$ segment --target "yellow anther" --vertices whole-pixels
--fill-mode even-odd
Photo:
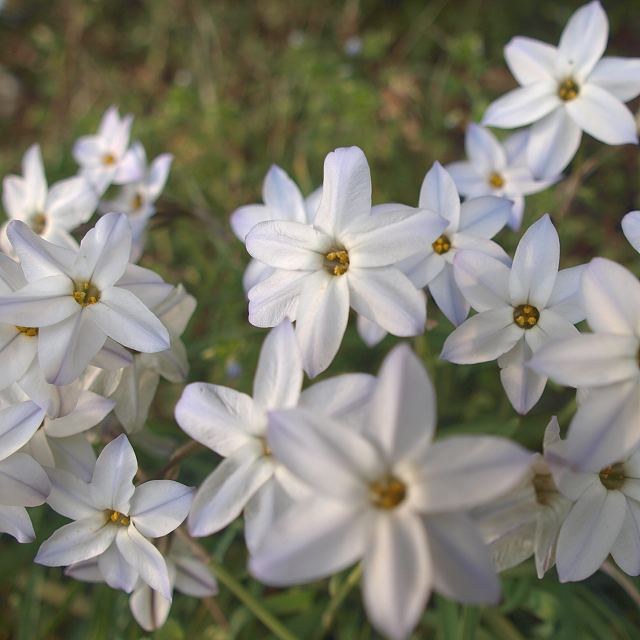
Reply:
[[[111,153],[107,153],[102,156],[102,161],[104,165],[110,166],[115,164],[116,160],[115,156]]]
[[[503,188],[505,181],[502,175],[496,172],[492,172],[489,176],[488,181],[491,186],[496,189]]]
[[[31,327],[17,326],[16,325],[16,329],[21,333],[26,336],[30,337],[34,337],[38,335],[38,328]]]
[[[142,207],[144,201],[142,196],[138,193],[136,193],[136,195],[132,198],[131,203],[131,209],[136,210]]]
[[[344,275],[348,271],[350,262],[348,252],[343,249],[335,249],[325,254],[324,266],[326,270],[333,275],[338,276]]]
[[[90,281],[85,281],[80,283],[76,283],[76,288],[72,293],[74,300],[80,305],[84,307],[89,305],[96,304],[100,299],[100,292]]]
[[[564,101],[569,101],[573,100],[578,96],[580,89],[579,85],[571,78],[568,78],[559,85],[558,90],[558,96]]]
[[[432,244],[432,248],[437,254],[442,255],[448,252],[451,248],[451,241],[447,236],[443,234],[435,240]]]
[[[624,465],[622,462],[618,462],[603,469],[599,472],[599,477],[602,484],[607,490],[619,490],[624,485],[626,477],[625,472]]]
[[[521,328],[526,329],[530,329],[537,325],[539,318],[539,312],[537,308],[529,304],[523,304],[525,305],[520,305],[514,308],[513,315],[514,323]]]
[[[370,484],[370,494],[372,502],[376,507],[387,510],[395,508],[403,502],[406,498],[407,490],[405,483],[394,476],[387,476]]]
[[[130,517],[118,511],[114,510],[107,510],[107,519],[114,524],[118,524],[122,526],[128,526],[130,523]]]
[[[558,493],[552,474],[546,473],[547,474],[536,473],[533,479],[533,485],[536,495],[536,499],[539,504],[546,505],[550,503],[552,498]]]
[[[116,511],[111,511],[109,519],[112,521],[110,522],[116,523],[119,519],[121,515],[120,512]]]
[[[46,219],[45,215],[41,213],[37,213],[31,217],[30,222],[30,226],[34,233],[40,234],[44,231],[46,224]]]

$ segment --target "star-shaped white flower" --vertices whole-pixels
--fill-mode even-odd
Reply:
[[[109,214],[102,217],[83,239],[78,250],[62,248],[42,240],[23,223],[15,221],[10,224],[8,234],[20,262],[27,284],[19,290],[0,296],[0,322],[14,324],[21,331],[37,333],[39,363],[47,382],[58,385],[69,384],[79,377],[109,337],[121,345],[137,351],[152,353],[167,350],[170,346],[168,331],[148,307],[148,302],[156,298],[158,289],[166,296],[167,285],[156,275],[143,268],[128,264],[131,244],[131,230],[125,214]]]
[[[254,204],[241,206],[232,213],[230,220],[231,227],[238,239],[245,243],[246,236],[256,224],[270,220],[290,220],[302,223],[312,223],[320,201],[322,189],[318,188],[304,199],[298,187],[285,171],[276,165],[272,165],[265,176],[262,191],[263,204]],[[253,258],[247,267],[243,276],[243,285],[246,292],[273,273],[274,268]]]
[[[632,211],[625,215],[621,224],[625,236],[629,242],[636,251],[640,252],[640,211]]]
[[[157,156],[148,167],[145,149],[141,143],[136,141],[131,145],[131,152],[138,166],[140,178],[124,185],[113,199],[100,202],[100,209],[102,213],[115,212],[126,214],[132,227],[132,249],[131,262],[137,262],[141,256],[143,251],[146,237],[146,227],[149,220],[156,212],[154,204],[163,190],[167,180],[173,159],[172,154],[166,153]]]
[[[39,145],[35,144],[27,150],[23,158],[22,165],[23,176],[9,175],[3,179],[3,204],[9,220],[20,220],[26,223],[32,230],[43,238],[57,245],[76,247],[77,244],[69,232],[90,218],[97,206],[97,197],[89,182],[85,178],[78,176],[57,182],[49,188],[46,179]],[[4,252],[11,254],[12,248],[6,236],[7,221],[0,230],[0,246]]]
[[[557,441],[549,449],[548,459],[557,487],[565,497],[575,503],[562,525],[557,542],[556,563],[560,582],[583,580],[595,573],[610,553],[621,569],[630,575],[640,575],[640,454],[637,449],[629,451],[618,449],[619,443],[612,431],[604,431],[589,459],[578,460],[577,452],[571,451],[572,443],[570,439]],[[577,415],[569,427],[569,434],[577,428],[575,422],[580,419]]]
[[[534,555],[537,574],[540,579],[555,563],[557,539],[562,525],[573,503],[558,491],[546,458],[548,451],[559,438],[559,427],[555,417],[546,428],[544,439],[544,457],[537,453],[533,458],[529,472],[519,485],[494,501],[473,511],[473,517],[477,519],[481,531],[485,540],[492,550],[496,570],[502,571],[518,565]]]
[[[629,451],[640,442],[640,431],[638,419],[640,415],[640,281],[624,267],[607,259],[595,258],[587,267],[581,280],[581,297],[587,320],[593,333],[580,335],[552,343],[537,352],[528,366],[561,384],[589,391],[580,404],[568,435],[567,451],[571,464],[600,464],[600,456],[615,455],[622,451]],[[611,450],[602,453],[605,441]]]
[[[521,86],[495,101],[488,108],[483,120],[484,125],[508,128],[519,127],[533,123],[527,147],[527,160],[535,176],[550,179],[559,174],[572,159],[579,145],[583,131],[604,143],[613,145],[638,142],[637,130],[633,113],[623,104],[640,94],[640,59],[634,58],[602,57],[606,48],[609,30],[607,17],[600,3],[595,0],[578,9],[571,17],[562,34],[557,48],[537,40],[525,37],[515,37],[505,48],[505,55],[509,68]]]
[[[274,268],[274,273],[249,290],[249,320],[253,325],[266,327],[275,326],[285,318],[296,320],[296,334],[302,353],[304,369],[312,378],[328,367],[338,350],[347,325],[350,307],[393,335],[410,336],[422,334],[427,316],[424,296],[396,266],[399,261],[417,253],[432,242],[442,230],[444,222],[434,213],[400,207],[398,211],[371,215],[371,181],[369,169],[364,153],[357,147],[336,149],[325,159],[323,193],[313,224],[287,220],[273,220],[259,223],[247,234],[246,243],[250,255]]]
[[[313,493],[294,503],[270,529],[263,543],[250,560],[250,570],[257,578],[271,585],[299,584],[327,576],[363,559],[363,596],[368,616],[376,629],[393,639],[406,638],[419,620],[433,588],[448,597],[465,602],[496,602],[500,591],[488,551],[466,511],[492,499],[514,486],[528,470],[530,454],[515,444],[500,438],[464,436],[432,442],[435,425],[435,395],[425,370],[406,345],[398,345],[384,360],[363,427],[358,430],[317,409],[312,411],[301,408],[270,412],[268,440],[276,458],[313,489]]]
[[[139,467],[134,452],[125,435],[121,435],[106,446],[98,457],[91,481],[88,483],[61,469],[47,469],[52,486],[47,502],[55,511],[75,521],[59,529],[41,545],[34,562],[48,566],[66,566],[96,557],[104,580],[113,588],[131,592],[139,578],[171,602],[171,587],[164,558],[148,538],[162,537],[175,530],[187,517],[193,494],[192,488],[170,480],[153,480],[135,487],[132,481]]]
[[[301,357],[291,323],[284,321],[269,333],[263,344],[254,380],[253,397],[222,386],[196,382],[187,386],[176,406],[176,421],[187,434],[224,458],[198,490],[189,517],[189,528],[192,535],[205,536],[216,532],[226,526],[244,510],[245,518],[245,536],[249,550],[256,549],[282,506],[301,490],[299,483],[272,455],[267,436],[267,411],[297,406],[315,407],[334,415],[355,417],[369,398],[373,383],[372,376],[354,374],[335,377],[316,384],[301,393],[303,374]]]
[[[558,180],[560,176],[549,180],[536,180],[526,161],[526,152],[529,136],[528,130],[515,133],[501,143],[491,131],[474,123],[469,123],[465,136],[465,145],[468,161],[456,162],[446,165],[446,169],[453,179],[460,194],[468,198],[489,195],[493,195],[508,198],[513,202],[508,224],[511,229],[519,230],[524,212],[524,196],[542,191]]]
[[[496,259],[476,251],[462,251],[455,257],[454,266],[456,281],[463,294],[478,313],[459,326],[446,340],[440,358],[458,364],[473,364],[498,359],[502,384],[513,407],[521,414],[527,413],[538,401],[545,387],[547,378],[526,367],[526,363],[537,350],[550,341],[578,336],[578,331],[573,325],[584,318],[578,294],[582,266],[558,271],[560,248],[558,235],[547,213],[546,214],[526,231],[518,245],[511,268]]]
[[[402,262],[399,266],[417,287],[427,287],[437,305],[447,318],[456,326],[462,323],[467,316],[470,308],[455,281],[452,266],[455,255],[460,249],[474,249],[508,263],[509,258],[499,245],[490,240],[507,222],[511,207],[511,201],[493,196],[486,196],[470,199],[461,204],[454,180],[437,161],[425,176],[420,192],[419,207],[433,211],[449,223],[438,238],[423,246],[421,252]]]
[[[74,158],[81,168],[81,173],[92,185],[97,195],[101,196],[111,184],[124,184],[137,181],[142,178],[142,170],[132,149],[128,148],[133,117],[129,114],[121,118],[117,107],[111,105],[103,116],[97,134],[82,136],[75,143],[73,149]]]

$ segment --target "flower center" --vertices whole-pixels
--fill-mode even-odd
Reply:
[[[406,498],[407,490],[405,483],[393,475],[389,475],[379,480],[373,482],[370,486],[370,494],[372,503],[378,508],[388,510],[395,508],[403,502]]]
[[[344,275],[348,271],[350,262],[348,252],[344,249],[333,249],[324,255],[324,266],[327,271],[333,275],[338,276]]]
[[[537,502],[542,505],[547,505],[551,503],[552,499],[558,492],[552,475],[548,473],[544,474],[536,473],[533,479],[533,485]]]
[[[624,465],[622,462],[618,462],[603,469],[599,472],[599,477],[602,484],[607,490],[619,490],[624,485],[626,477],[625,474]]]
[[[451,240],[444,234],[439,237],[432,243],[432,247],[435,252],[440,255],[447,253],[451,248]]]
[[[130,523],[130,518],[126,515],[118,511],[112,510],[106,510],[107,521],[114,524],[118,524],[122,526],[128,526]]]
[[[133,198],[132,197],[131,203],[131,207],[133,210],[137,210],[141,208],[143,204],[143,197],[138,193],[137,192]]]
[[[46,218],[44,214],[40,213],[37,213],[31,217],[30,222],[30,226],[34,233],[39,235],[43,232],[46,225]]]
[[[17,326],[16,324],[16,328],[19,332],[28,337],[34,337],[38,335],[38,328],[31,327]]]
[[[514,323],[521,328],[526,329],[530,329],[537,325],[539,318],[539,312],[537,308],[528,304],[516,306],[514,309],[513,315]]]
[[[496,189],[503,188],[505,181],[502,175],[496,172],[492,172],[488,178],[488,182],[490,186]]]
[[[115,164],[116,160],[115,156],[111,153],[107,153],[102,156],[102,161],[104,165],[111,166]]]
[[[271,457],[273,454],[273,452],[266,439],[267,438],[260,438],[260,441],[262,449],[262,455],[265,457]]]
[[[86,281],[84,282],[76,283],[72,294],[75,301],[83,307],[97,303],[100,299],[100,291],[90,282]]]
[[[559,85],[558,90],[558,95],[562,101],[570,101],[575,99],[579,94],[580,88],[578,84],[571,78],[567,78]]]

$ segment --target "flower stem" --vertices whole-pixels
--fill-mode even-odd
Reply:
[[[607,559],[599,569],[609,576],[622,588],[638,607],[640,607],[640,593],[632,581],[620,571]]]
[[[349,574],[341,585],[336,591],[332,597],[321,619],[321,626],[316,635],[316,639],[322,638],[331,628],[338,610],[350,592],[358,583],[362,574],[362,564],[359,562]]]

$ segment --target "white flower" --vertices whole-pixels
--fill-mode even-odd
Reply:
[[[189,596],[200,598],[216,595],[218,588],[216,580],[210,569],[200,560],[192,555],[188,548],[173,536],[170,543],[171,548],[165,557],[171,588]],[[129,599],[130,609],[138,624],[146,631],[153,631],[163,626],[169,614],[171,602],[143,582],[139,580]],[[71,565],[65,571],[65,575],[87,582],[99,583],[105,581],[97,561],[93,559]]]
[[[623,267],[609,260],[596,257],[587,267],[581,281],[582,302],[592,334],[584,334],[552,343],[538,352],[528,365],[536,371],[562,384],[588,391],[580,405],[568,434],[567,454],[571,463],[582,465],[600,464],[602,456],[614,456],[623,451],[629,451],[640,442],[638,419],[640,410],[640,281]],[[603,452],[604,442],[611,448]]]
[[[527,159],[534,175],[541,178],[552,178],[560,173],[573,157],[579,145],[583,131],[607,144],[638,143],[635,119],[624,103],[640,94],[640,59],[602,57],[608,40],[608,19],[599,1],[595,0],[578,9],[571,17],[562,34],[557,48],[537,40],[525,37],[515,37],[505,48],[505,56],[510,69],[521,86],[495,101],[488,108],[483,120],[483,125],[510,128],[533,124],[527,146]]]
[[[604,431],[589,460],[577,460],[576,452],[571,451],[571,440],[559,440],[550,447],[549,460],[557,487],[566,498],[575,502],[561,528],[557,544],[556,563],[560,582],[583,580],[595,572],[610,554],[623,571],[633,576],[640,575],[640,453],[617,449],[615,434]],[[568,429],[570,434],[576,428],[577,415]]]
[[[85,482],[62,469],[47,469],[52,486],[47,502],[55,511],[75,521],[62,527],[41,545],[34,562],[48,566],[66,566],[96,557],[101,571],[109,587],[131,592],[139,578],[171,602],[171,587],[164,558],[148,539],[164,536],[177,528],[186,517],[191,503],[193,490],[177,482],[166,480],[153,480],[135,487],[132,481],[138,469],[136,457],[125,435],[121,435],[106,446],[97,459],[91,482]]]
[[[76,247],[77,244],[69,232],[89,219],[97,207],[97,198],[91,186],[85,178],[78,176],[60,181],[48,188],[39,145],[35,144],[26,151],[22,162],[23,176],[9,175],[3,179],[3,204],[9,220],[22,220],[36,233],[45,239],[55,244]],[[12,253],[12,248],[6,237],[7,222],[0,231],[0,247],[7,253]]]
[[[94,188],[97,195],[101,196],[110,184],[124,184],[137,181],[141,178],[141,168],[132,149],[128,149],[131,127],[133,120],[133,116],[127,115],[121,118],[116,106],[110,106],[103,116],[97,134],[83,136],[76,141],[73,148],[73,154],[74,158],[81,168],[81,174],[87,178]]]
[[[135,181],[125,184],[114,199],[100,202],[100,210],[104,213],[113,212],[124,213],[128,216],[132,229],[133,236],[131,262],[137,262],[141,256],[144,248],[146,228],[149,218],[155,214],[156,210],[154,204],[164,188],[167,180],[173,158],[171,154],[165,153],[157,156],[148,167],[145,149],[140,142],[134,142],[131,147],[131,152],[139,168],[140,178]]]
[[[640,252],[640,211],[632,211],[624,216],[621,224],[625,236],[629,242],[636,251]]]
[[[159,318],[168,331],[171,343],[170,350],[153,353],[134,353],[132,365],[123,369],[116,388],[109,397],[116,402],[114,412],[123,428],[129,433],[140,431],[145,423],[161,377],[175,383],[185,382],[189,368],[186,349],[180,337],[184,330],[196,307],[196,300],[180,285],[171,292],[169,296],[150,309]],[[110,373],[105,371],[107,377]]]
[[[519,230],[522,221],[524,210],[524,196],[544,191],[561,176],[548,180],[536,180],[526,162],[526,152],[529,136],[528,130],[515,133],[502,143],[486,128],[470,123],[467,128],[465,136],[465,145],[468,161],[454,162],[445,167],[453,179],[460,194],[469,198],[487,195],[494,195],[510,199],[513,203],[508,222],[509,226],[514,230]]]
[[[333,574],[361,559],[363,563],[363,596],[369,620],[381,632],[394,639],[407,637],[421,616],[432,589],[448,597],[465,602],[496,602],[499,597],[499,582],[493,571],[489,552],[466,511],[492,499],[514,486],[528,470],[530,455],[519,446],[500,438],[463,436],[432,443],[436,412],[434,390],[422,366],[406,345],[399,345],[385,358],[363,427],[359,430],[317,410],[295,409],[270,412],[268,440],[276,458],[312,488],[314,493],[294,503],[270,529],[262,545],[250,560],[250,570],[258,579],[273,585],[304,583]]]
[[[251,255],[275,268],[275,273],[249,290],[249,320],[253,325],[266,327],[275,326],[285,318],[296,320],[296,334],[302,353],[304,369],[312,377],[327,369],[337,352],[346,328],[350,307],[394,335],[411,336],[423,333],[426,317],[424,296],[395,265],[401,260],[416,253],[429,244],[441,231],[443,223],[434,213],[404,209],[371,216],[371,182],[369,168],[363,151],[356,147],[336,149],[325,158],[323,192],[320,204],[312,225],[294,221],[273,220],[256,224],[246,238],[247,249]]]
[[[448,319],[456,326],[462,323],[468,315],[469,306],[454,279],[452,263],[457,251],[463,249],[474,249],[508,263],[509,259],[500,246],[490,240],[506,224],[511,208],[511,202],[505,199],[492,196],[473,198],[461,204],[454,180],[437,161],[425,176],[420,192],[419,207],[433,211],[449,223],[437,239],[423,247],[421,253],[414,255],[399,265],[415,285],[421,288],[427,286],[436,304]]]
[[[107,214],[85,236],[78,250],[66,249],[43,241],[22,222],[14,221],[9,225],[8,235],[18,256],[28,284],[15,292],[0,296],[0,322],[11,323],[29,332],[37,331],[39,363],[47,382],[58,385],[68,384],[80,376],[93,357],[102,349],[108,337],[128,348],[143,352],[164,351],[170,347],[168,331],[147,307],[145,296],[154,297],[156,290],[167,288],[158,276],[139,267],[128,265],[131,243],[131,230],[125,214]]]
[[[245,518],[245,537],[250,550],[256,548],[269,528],[281,504],[287,503],[289,495],[299,491],[298,482],[272,455],[267,438],[267,411],[297,406],[317,407],[334,415],[353,415],[361,409],[370,395],[373,377],[365,375],[345,375],[323,381],[301,393],[303,375],[301,357],[290,321],[285,321],[269,333],[263,344],[254,381],[253,397],[222,386],[196,382],[187,386],[177,404],[175,413],[178,424],[191,437],[225,458],[207,478],[197,492],[188,520],[190,532],[195,536],[207,536],[225,527],[244,510]]]
[[[241,206],[232,213],[230,220],[231,227],[238,239],[245,243],[246,236],[256,224],[269,220],[290,220],[302,223],[312,223],[320,201],[322,189],[316,189],[307,198],[303,197],[298,187],[285,171],[276,165],[272,165],[264,178],[262,192],[263,204],[254,204]],[[274,268],[256,259],[252,259],[246,269],[243,278],[243,285],[246,292],[273,273]]]
[[[472,364],[498,359],[502,384],[513,407],[521,414],[527,413],[538,401],[545,387],[547,378],[526,367],[527,362],[540,347],[555,339],[566,339],[579,335],[574,325],[585,317],[577,294],[582,266],[558,271],[560,246],[558,235],[547,213],[527,230],[518,245],[511,269],[497,259],[475,251],[464,251],[457,254],[454,264],[456,281],[463,294],[478,313],[466,321],[446,339],[440,358],[459,364]]]
[[[529,472],[519,485],[494,501],[473,511],[486,543],[490,545],[496,570],[502,571],[517,565],[534,555],[538,578],[542,578],[546,572],[555,565],[556,546],[560,529],[573,503],[560,493],[555,485],[552,474],[546,459],[547,451],[559,438],[559,426],[555,417],[546,428],[544,439],[545,457],[535,454]]]

